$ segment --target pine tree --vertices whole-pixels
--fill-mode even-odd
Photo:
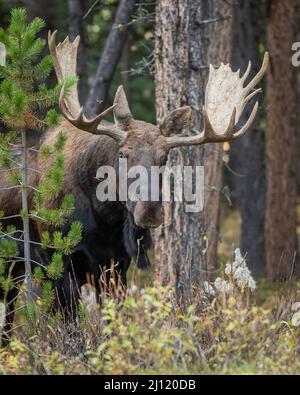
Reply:
[[[53,165],[43,177],[43,181],[35,191],[34,202],[34,207],[28,207],[28,190],[34,187],[29,184],[28,165],[27,128],[41,129],[56,126],[59,120],[59,113],[53,108],[58,100],[61,84],[65,84],[67,91],[77,81],[75,76],[51,88],[47,87],[44,82],[52,71],[53,66],[50,55],[41,58],[41,53],[46,45],[45,40],[36,37],[44,26],[43,19],[35,18],[32,22],[28,23],[25,9],[16,8],[11,11],[11,21],[7,31],[0,29],[0,41],[5,45],[7,56],[6,62],[0,66],[0,120],[12,131],[8,133],[0,133],[0,170],[10,174],[12,188],[21,188],[22,194],[22,210],[17,216],[23,220],[23,237],[17,237],[21,233],[11,226],[4,229],[0,222],[0,287],[7,291],[11,285],[10,277],[6,275],[4,260],[18,255],[18,243],[24,243],[24,253],[27,305],[29,310],[32,303],[32,282],[30,246],[31,244],[29,223],[30,219],[46,222],[54,227],[61,226],[66,218],[73,211],[73,201],[72,196],[65,196],[61,206],[56,210],[45,209],[43,205],[46,200],[58,194],[64,182],[63,177],[64,160],[62,152],[67,136],[61,131],[53,147],[46,147],[41,154],[53,158]],[[81,224],[74,222],[68,235],[63,237],[62,233],[58,231],[51,234],[45,231],[40,244],[41,248],[52,248],[56,250],[51,261],[45,269],[47,277],[54,280],[60,277],[63,271],[63,255],[71,253],[74,246],[80,241],[81,233]],[[20,164],[14,159],[12,146],[21,139],[21,145],[22,159]],[[38,266],[34,274],[34,280],[39,281],[46,278]],[[46,280],[43,287],[43,294],[50,298],[49,284]],[[0,219],[7,219],[4,213],[0,211]]]

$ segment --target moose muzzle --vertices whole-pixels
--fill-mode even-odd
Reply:
[[[139,201],[136,205],[134,211],[134,220],[137,226],[143,228],[155,228],[159,227],[162,223],[163,218],[162,215],[162,208],[160,202],[145,202]]]

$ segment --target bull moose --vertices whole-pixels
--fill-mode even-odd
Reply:
[[[246,105],[260,90],[255,88],[266,72],[269,58],[266,52],[261,69],[248,85],[243,87],[251,69],[251,62],[244,76],[240,77],[239,72],[233,72],[229,65],[222,64],[217,70],[211,65],[203,112],[204,126],[203,132],[188,136],[181,135],[182,130],[192,129],[192,109],[187,106],[173,110],[159,126],[134,119],[122,87],[117,90],[113,106],[93,118],[88,119],[80,105],[76,85],[66,95],[64,86],[60,92],[59,105],[63,117],[59,126],[53,130],[48,130],[40,143],[40,147],[53,144],[60,130],[65,131],[68,137],[63,150],[65,161],[64,187],[59,197],[47,202],[48,208],[56,208],[65,194],[72,194],[75,202],[75,209],[61,231],[67,233],[73,221],[80,221],[83,225],[83,233],[81,242],[75,249],[71,256],[65,257],[63,277],[55,284],[58,304],[63,311],[69,313],[75,318],[80,289],[87,281],[87,273],[94,278],[96,291],[100,293],[99,279],[103,267],[109,267],[113,262],[122,282],[126,285],[126,273],[132,259],[137,260],[138,267],[143,268],[149,264],[147,251],[151,246],[150,229],[159,227],[162,222],[162,201],[155,201],[100,202],[96,196],[97,180],[95,176],[99,167],[105,165],[113,166],[118,171],[119,157],[127,157],[128,166],[142,165],[148,170],[153,166],[162,166],[166,164],[170,150],[179,147],[234,140],[242,136],[251,126],[259,109],[256,101],[248,121],[238,130],[237,126]],[[63,82],[65,78],[76,74],[77,51],[79,41],[79,36],[71,43],[68,38],[57,45],[55,41],[56,33],[49,33],[49,46],[58,80]],[[9,217],[18,214],[21,208],[20,192],[8,190],[0,191],[0,207]],[[37,152],[33,151],[29,153],[30,168],[37,168],[39,173],[30,173],[30,185],[38,186],[49,165],[48,160]],[[7,296],[7,304],[5,332],[9,333],[13,319],[14,303],[19,291],[14,287]],[[32,251],[33,261],[48,262],[47,252],[33,246]],[[32,220],[30,231],[32,240],[40,241],[41,227]],[[11,271],[14,278],[24,274],[23,264],[17,264]],[[113,112],[114,124],[104,121],[105,116]],[[12,219],[5,224],[11,223],[21,228],[21,224]],[[0,188],[5,186],[5,177],[1,177]],[[32,192],[29,196],[29,204],[32,205]],[[22,243],[20,243],[20,255],[22,256]],[[0,300],[4,297],[0,289]]]

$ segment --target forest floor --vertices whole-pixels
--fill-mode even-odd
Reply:
[[[296,374],[300,372],[300,284],[293,281],[285,284],[269,285],[266,280],[258,280],[256,290],[239,282],[233,271],[227,271],[240,263],[236,253],[230,265],[225,267],[221,279],[226,288],[220,289],[214,284],[207,284],[202,288],[193,288],[193,300],[185,312],[175,307],[173,291],[153,283],[153,271],[133,272],[134,279],[125,295],[115,289],[109,297],[104,298],[102,307],[94,303],[93,294],[89,286],[85,290],[86,296],[80,307],[79,319],[77,325],[66,326],[59,315],[50,317],[37,299],[38,312],[30,328],[23,311],[18,312],[12,341],[9,346],[0,350],[0,374]],[[236,230],[239,217],[235,212],[223,222],[223,244],[220,255],[227,260],[233,257],[233,248],[237,246],[239,236]]]
[[[66,327],[59,317],[40,317],[30,329],[24,319],[19,313],[13,338],[9,346],[0,350],[0,374],[197,374],[300,374],[300,328],[299,305],[300,297],[296,284],[272,289],[262,281],[253,295],[236,287],[230,295],[223,294],[212,296],[199,292],[194,302],[184,313],[174,308],[172,290],[155,285],[150,288],[134,289],[132,286],[123,302],[107,298],[100,312],[99,306],[85,304],[81,305],[79,324]]]

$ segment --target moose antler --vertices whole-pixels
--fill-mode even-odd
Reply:
[[[248,120],[240,130],[236,131],[235,128],[243,112],[246,105],[261,89],[253,90],[263,77],[268,67],[269,61],[269,55],[266,51],[261,69],[246,87],[243,86],[251,70],[251,61],[249,64],[244,76],[240,77],[240,71],[233,72],[230,66],[223,64],[217,69],[210,65],[209,79],[206,90],[205,101],[205,105],[203,110],[204,122],[204,128],[202,132],[194,136],[186,137],[174,136],[166,138],[169,148],[191,145],[198,145],[213,142],[221,142],[234,140],[242,136],[251,126],[254,120],[258,110],[258,102],[256,102]],[[224,125],[229,125],[224,133]]]
[[[76,75],[77,57],[77,52],[80,39],[79,35],[72,43],[67,36],[63,42],[56,45],[56,38],[57,30],[52,33],[49,30],[48,39],[49,47],[58,81],[63,83],[59,99],[59,105],[62,115],[77,128],[93,134],[110,136],[118,141],[122,141],[126,135],[124,131],[111,124],[101,125],[101,121],[110,113],[112,112],[115,106],[110,107],[92,119],[87,119],[83,112],[83,108],[79,104],[77,84],[72,87],[70,92],[67,96],[64,80],[69,77]]]

